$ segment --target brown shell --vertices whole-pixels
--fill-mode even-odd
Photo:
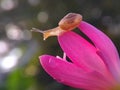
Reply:
[[[82,20],[82,15],[74,13],[70,13],[68,14],[60,20],[59,24],[58,24],[61,29],[66,30],[71,30],[77,27]]]

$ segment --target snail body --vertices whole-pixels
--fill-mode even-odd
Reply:
[[[60,35],[65,32],[72,30],[77,27],[82,20],[82,16],[79,14],[74,13],[70,13],[68,14],[64,17],[62,18],[58,24],[58,27],[51,29],[43,31],[39,30],[40,29],[33,28],[32,31],[39,32],[43,34],[44,40],[51,36],[56,36]]]

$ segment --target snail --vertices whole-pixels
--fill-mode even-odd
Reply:
[[[45,41],[48,37],[52,36],[56,36],[60,35],[65,32],[72,30],[77,27],[82,20],[82,15],[75,13],[68,13],[67,15],[62,18],[58,24],[59,25],[55,28],[43,31],[36,28],[32,28],[32,30],[30,31],[38,32],[42,33]]]

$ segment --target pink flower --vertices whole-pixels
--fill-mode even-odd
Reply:
[[[63,34],[59,35],[58,36],[58,40],[61,47],[65,54],[70,58],[71,62],[68,62],[65,57],[65,55],[64,54],[64,58],[56,57],[49,55],[43,55],[38,58],[40,58],[40,62],[45,71],[52,77],[59,82],[72,87],[77,88],[81,88],[87,90],[120,90],[120,65],[119,56],[117,51],[114,45],[110,39],[103,33],[99,30],[93,26],[84,21],[81,21],[78,27],[92,42],[94,44],[92,44],[88,41],[78,34],[72,31],[64,32]]]

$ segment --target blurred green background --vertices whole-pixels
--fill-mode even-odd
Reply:
[[[57,41],[56,37],[50,37],[45,41],[44,42],[41,34],[29,31],[33,27],[39,28],[43,30],[52,28],[57,26],[58,23],[60,19],[68,13],[73,12],[82,14],[84,20],[92,24],[103,31],[105,33],[112,39],[116,46],[119,52],[120,52],[120,7],[120,0],[0,0],[0,90],[79,90],[64,85],[59,83],[54,80],[44,71],[39,63],[38,55],[39,56],[45,54],[57,55],[62,56],[62,50],[61,50]]]

